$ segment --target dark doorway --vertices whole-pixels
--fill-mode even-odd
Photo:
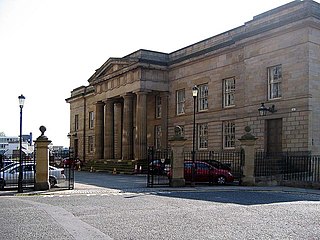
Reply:
[[[266,133],[267,137],[266,142],[266,146],[267,152],[282,152],[282,119],[271,119],[266,121]]]
[[[78,139],[74,139],[74,157],[75,159],[78,158],[79,154],[78,156]]]

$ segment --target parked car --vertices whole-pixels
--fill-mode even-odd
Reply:
[[[0,188],[2,189],[7,185],[14,184],[18,184],[19,173],[19,169],[20,165],[16,163],[6,167],[6,169],[0,172]],[[64,174],[64,169],[51,166],[49,166],[49,182],[51,187],[52,187],[60,182],[60,181],[64,181],[66,177]],[[23,177],[23,182],[26,183],[32,183],[34,180],[35,164],[33,163],[27,163],[22,165]]]
[[[221,185],[228,183],[232,183],[234,181],[234,177],[230,171],[225,169],[219,169],[210,164],[206,162],[200,161],[195,161],[195,168],[194,181],[197,182],[202,182],[215,183]],[[185,161],[184,164],[184,177],[186,181],[190,182],[192,179],[192,168],[193,162],[191,161]],[[169,178],[173,177],[172,176],[171,170],[168,175]]]
[[[4,164],[2,165],[4,165],[3,168],[0,169],[0,171],[3,171],[19,163],[19,162],[10,161],[9,163],[9,161]]]
[[[169,165],[168,160],[162,159],[164,160],[156,159],[149,163],[149,172],[156,175],[167,175],[170,169],[170,163]]]
[[[226,170],[231,171],[231,164],[223,163],[220,162],[215,160],[209,160],[209,162],[208,163],[218,169],[222,169]]]
[[[63,167],[78,166],[76,167],[82,166],[82,162],[79,158],[75,158],[77,159],[66,157],[68,158],[64,158],[61,163],[62,163]]]

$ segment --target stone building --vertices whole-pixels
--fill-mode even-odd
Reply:
[[[142,160],[147,158],[147,146],[167,147],[177,125],[181,126],[186,140],[186,148],[191,150],[193,133],[193,114],[194,106],[192,89],[196,84],[199,90],[196,102],[196,150],[213,149],[232,149],[240,145],[238,140],[244,133],[244,127],[249,125],[257,139],[257,147],[266,151],[310,151],[320,154],[320,4],[310,0],[292,2],[256,16],[250,21],[236,28],[170,53],[164,53],[146,50],[139,50],[121,58],[110,58],[89,78],[87,86],[82,86],[73,90],[70,97],[66,100],[70,105],[70,146],[74,148],[76,156],[86,161],[95,160]],[[258,110],[261,106],[263,102],[267,114],[261,117]]]

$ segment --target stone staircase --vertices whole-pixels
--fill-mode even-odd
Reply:
[[[83,164],[82,170],[86,171],[95,172],[106,172],[114,174],[129,174],[146,173],[147,171],[147,164],[140,161],[132,160],[90,160]]]

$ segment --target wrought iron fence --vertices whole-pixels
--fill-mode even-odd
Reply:
[[[320,156],[313,156],[308,152],[284,152],[270,153],[261,151],[257,151],[255,155],[255,172],[254,170],[255,177],[267,177],[282,181],[315,182],[320,182]]]

